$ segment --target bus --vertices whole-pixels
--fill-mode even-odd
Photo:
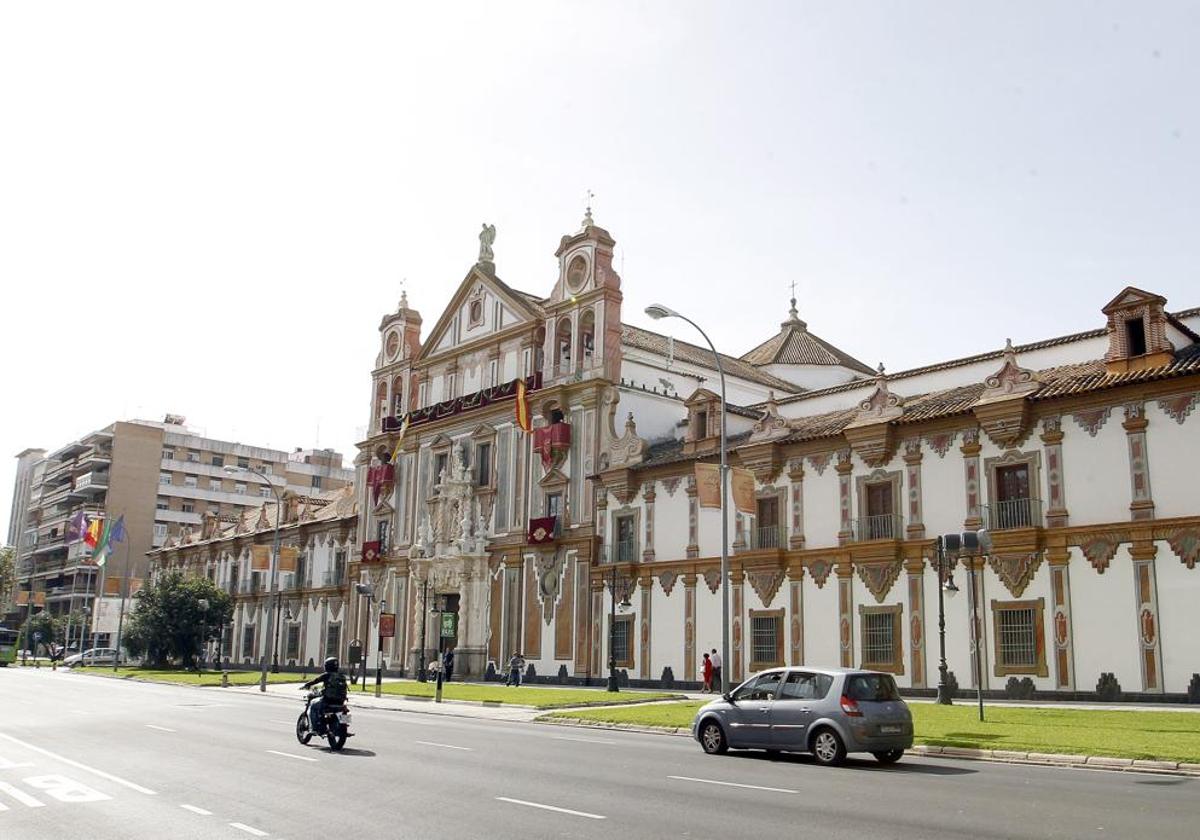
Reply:
[[[0,667],[4,667],[17,660],[19,632],[16,630],[0,627]]]

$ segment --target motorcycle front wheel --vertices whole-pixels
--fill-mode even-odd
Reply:
[[[296,725],[296,736],[300,744],[306,745],[311,740],[312,733],[308,714],[306,710],[299,715]]]
[[[341,724],[333,724],[326,735],[331,751],[338,751],[342,749],[347,739],[347,729],[345,725]]]

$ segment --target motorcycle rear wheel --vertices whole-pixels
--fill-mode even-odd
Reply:
[[[341,724],[334,724],[327,733],[327,740],[332,751],[338,751],[342,749],[347,739],[347,729],[345,725]]]
[[[300,714],[297,720],[296,727],[296,736],[299,743],[306,745],[311,740],[312,734],[308,713],[305,711]]]

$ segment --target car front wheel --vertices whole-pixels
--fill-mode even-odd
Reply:
[[[727,741],[722,729],[716,721],[708,720],[702,724],[700,732],[700,741],[705,752],[709,754],[724,754],[728,748]]]
[[[844,761],[846,754],[845,746],[840,737],[835,731],[829,728],[821,728],[813,737],[811,746],[812,752],[818,763],[827,766],[837,765]]]

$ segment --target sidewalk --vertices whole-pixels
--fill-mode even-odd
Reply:
[[[378,698],[374,697],[373,685],[369,685],[365,693],[352,685],[348,695],[348,703],[353,708],[372,709],[479,719],[488,719],[512,722],[531,722],[545,712],[530,706],[469,701],[444,700],[440,703],[427,699],[384,694]],[[304,696],[294,684],[268,685],[266,694],[298,701]],[[258,686],[232,686],[228,688],[211,688],[206,690],[233,692],[254,695],[261,694]]]

